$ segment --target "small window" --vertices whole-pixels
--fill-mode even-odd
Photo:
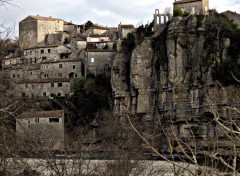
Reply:
[[[59,68],[62,68],[62,64],[59,64]]]
[[[34,61],[34,63],[37,63],[37,58],[35,56]]]
[[[17,75],[19,79],[20,77],[19,73],[18,75]]]
[[[60,97],[61,95],[61,93],[59,93],[56,95]]]
[[[59,123],[59,118],[49,118],[49,123]]]
[[[14,73],[12,77],[15,78],[15,74]]]
[[[51,51],[51,49],[48,49],[48,53],[52,52]]]
[[[95,59],[93,58],[91,58],[91,63],[94,63],[95,61]]]
[[[74,70],[76,68],[74,64],[73,67]]]
[[[35,122],[38,123],[39,123],[39,118],[35,118]]]
[[[32,75],[32,72],[30,72],[30,75]]]
[[[51,83],[51,87],[54,87],[54,83]]]
[[[62,87],[62,83],[58,83],[58,87]]]
[[[44,53],[44,50],[41,50],[41,53]]]
[[[36,88],[35,87],[35,85],[32,85],[32,89]]]
[[[62,77],[62,73],[58,73],[58,77]]]
[[[46,92],[45,93],[44,91],[43,96],[46,97]]]
[[[53,93],[52,92],[50,96],[52,97],[55,97],[55,94]]]
[[[48,57],[42,57],[42,61],[45,61],[47,58]]]

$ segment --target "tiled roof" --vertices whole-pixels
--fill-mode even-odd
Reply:
[[[18,118],[29,118],[44,117],[63,117],[64,115],[64,110],[54,110],[50,111],[37,111],[27,112],[23,112],[20,116],[19,114]]]
[[[69,82],[73,79],[75,78],[49,78],[47,79],[37,79],[31,80],[27,79],[18,81],[17,83],[19,84],[34,83],[50,83],[65,82]]]
[[[37,15],[36,16],[32,15],[28,16],[30,17],[38,20],[51,21],[56,21],[54,20],[65,21],[63,20],[58,18],[46,17],[41,16]]]
[[[122,29],[123,28],[134,28],[134,25],[128,24],[124,25],[120,25]]]
[[[203,0],[182,0],[174,2],[174,4],[178,4],[187,3],[194,2],[201,1]]]

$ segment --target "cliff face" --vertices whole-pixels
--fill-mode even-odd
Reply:
[[[113,62],[112,77],[112,85],[115,102],[115,112],[121,115],[122,119],[127,113],[135,117],[140,117],[144,125],[148,124],[144,131],[149,133],[149,140],[162,150],[167,149],[167,143],[161,142],[159,143],[151,141],[157,138],[152,136],[154,132],[152,127],[156,127],[162,131],[173,129],[174,134],[171,133],[172,141],[183,138],[190,140],[194,138],[199,143],[199,147],[207,147],[213,140],[224,136],[216,126],[216,123],[212,123],[216,114],[224,119],[236,116],[235,112],[229,110],[228,106],[237,106],[238,99],[237,98],[240,94],[237,86],[222,87],[218,81],[213,81],[211,72],[213,67],[206,68],[203,63],[206,52],[205,48],[206,44],[206,37],[204,20],[200,23],[194,15],[186,18],[178,17],[174,17],[167,26],[162,26],[164,29],[159,36],[150,38],[145,38],[143,42],[135,48],[130,58],[126,59],[123,53],[118,53]],[[229,39],[225,39],[221,42],[222,48],[218,54],[223,58],[227,58],[227,51],[230,43]],[[158,136],[158,140],[164,140]],[[126,66],[130,63],[130,67]]]

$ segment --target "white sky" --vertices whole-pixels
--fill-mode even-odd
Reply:
[[[80,24],[84,23],[89,20],[96,23],[106,26],[117,26],[121,21],[123,25],[124,24],[132,24],[136,26],[142,23],[144,24],[153,20],[153,14],[155,9],[159,9],[162,13],[167,6],[172,8],[174,0],[12,0],[14,4],[19,7],[14,7],[10,6],[4,7],[5,6],[0,7],[0,23],[5,22],[5,25],[12,26],[16,25],[16,31],[18,31],[18,24],[21,20],[30,15],[50,16],[63,19],[67,21],[71,21],[76,24]],[[239,14],[240,7],[240,0],[213,0],[209,0],[210,4],[210,9],[215,8],[218,12],[222,12],[228,10],[235,11]],[[237,1],[239,1],[239,4],[236,4]]]

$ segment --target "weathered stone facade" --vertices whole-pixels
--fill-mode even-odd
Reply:
[[[58,34],[58,32],[63,32],[64,22],[62,19],[58,19],[50,17],[33,16],[29,16],[23,20],[19,23],[19,40],[21,49],[32,48],[42,44],[44,41],[46,34]]]
[[[50,150],[63,150],[64,148],[64,112],[63,110],[56,110],[54,111],[45,111],[25,112],[23,113],[17,118],[16,123],[16,140],[20,150],[29,150],[38,151],[45,150],[43,151]]]
[[[209,14],[208,10],[209,12],[209,0],[174,0],[176,1],[172,4],[174,5],[174,9],[172,10],[180,9],[186,12],[190,12],[192,14],[202,14],[207,15]]]

